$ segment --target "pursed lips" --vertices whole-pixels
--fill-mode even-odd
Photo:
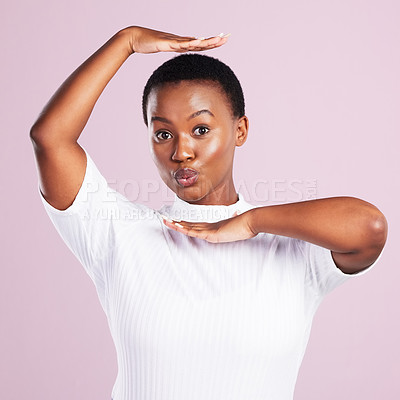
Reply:
[[[174,177],[180,186],[186,187],[191,185],[195,183],[197,181],[199,174],[199,172],[193,169],[189,168],[181,168],[174,172]]]

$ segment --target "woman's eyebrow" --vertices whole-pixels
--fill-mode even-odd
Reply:
[[[213,117],[215,117],[213,113],[210,111],[206,109],[204,109],[199,111],[198,111],[190,115],[188,119],[186,120],[189,120],[194,118],[204,113],[206,113],[212,116]]]
[[[214,114],[210,111],[206,109],[202,109],[190,115],[187,119],[188,120],[192,119],[202,114],[206,113],[215,118]],[[157,116],[153,116],[152,118],[151,116],[151,122],[156,121],[158,121],[163,122],[168,124],[172,124],[173,123],[166,118]]]
[[[154,117],[151,117],[151,122],[156,121],[158,121],[163,122],[168,124],[172,124],[172,122],[165,118],[156,116],[152,116]]]

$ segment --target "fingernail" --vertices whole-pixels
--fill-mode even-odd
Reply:
[[[176,222],[174,224],[179,227],[182,228],[184,227],[180,224]]]
[[[224,33],[221,33],[216,36],[223,37],[224,35]]]
[[[171,223],[173,223],[173,220],[166,216],[162,214],[160,214],[162,218]]]
[[[205,37],[196,37],[196,39],[203,40],[205,40]]]
[[[222,38],[228,37],[232,34],[231,33],[227,33],[229,34],[225,34],[220,37]]]

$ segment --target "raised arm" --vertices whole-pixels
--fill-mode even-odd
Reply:
[[[374,262],[381,252],[386,242],[388,227],[387,220],[381,211],[372,204],[357,198],[344,196],[319,199],[300,202],[254,208],[238,216],[214,223],[196,223],[184,221],[176,222],[164,217],[164,223],[171,228],[191,236],[205,239],[212,242],[225,242],[248,239],[255,236],[259,233],[264,232],[303,240],[331,250],[332,256],[338,268],[347,273],[356,273],[366,268]]]
[[[220,46],[226,42],[228,38],[216,36],[206,39],[197,39],[193,37],[185,37],[136,26],[131,26],[118,32],[93,54],[68,77],[51,98],[30,130],[30,135],[33,145],[39,173],[40,189],[45,199],[54,207],[61,210],[68,208],[73,202],[83,181],[86,167],[86,158],[85,153],[77,141],[87,122],[96,102],[108,83],[128,57],[134,53],[154,53],[162,51],[179,52],[208,50]]]
[[[377,258],[385,245],[388,227],[386,219],[382,212],[372,204],[357,198],[344,196],[319,199],[288,204],[256,208],[253,212],[250,225],[254,233],[267,232],[296,238],[307,241],[331,250],[332,256],[337,266],[345,273],[356,273],[371,265]]]

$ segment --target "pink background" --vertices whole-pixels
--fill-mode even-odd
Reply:
[[[236,152],[235,180],[251,188],[262,181],[316,180],[318,197],[347,195],[361,198],[375,204],[389,220],[389,235],[384,254],[373,270],[337,288],[324,301],[316,315],[310,340],[296,387],[295,400],[380,399],[400,399],[400,346],[399,290],[400,270],[394,250],[399,247],[399,188],[400,30],[400,3],[394,0],[366,1],[355,0],[327,1],[212,1],[191,2],[180,0],[141,2],[22,0],[1,5],[1,144],[2,219],[1,223],[2,273],[0,296],[1,327],[0,370],[0,398],[9,400],[26,399],[55,400],[88,399],[109,400],[117,369],[115,351],[106,320],[90,278],[57,234],[46,214],[38,196],[36,167],[28,133],[30,127],[51,95],[70,73],[119,29],[131,25],[140,25],[185,35],[208,36],[224,32],[233,33],[228,44],[207,53],[229,64],[242,82],[250,125],[249,141]],[[148,182],[162,182],[149,155],[145,126],[142,121],[140,104],[143,87],[152,70],[171,56],[170,54],[134,55],[123,66],[101,96],[80,140],[110,182],[137,182],[142,187],[139,200],[157,208],[167,199],[162,189],[149,194]],[[294,200],[288,192],[279,199],[275,194],[264,199],[265,204]],[[248,201],[256,203],[249,190],[244,196]]]

